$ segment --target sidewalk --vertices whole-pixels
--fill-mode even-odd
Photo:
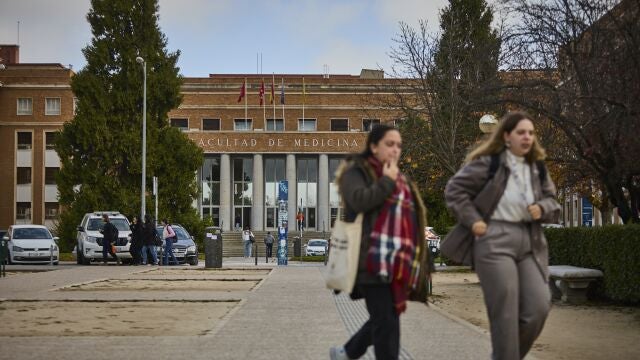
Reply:
[[[197,359],[327,359],[330,346],[343,344],[368,316],[362,301],[353,302],[345,295],[335,296],[324,287],[320,264],[290,262],[289,266],[276,266],[272,263],[265,264],[263,259],[258,268],[274,269],[257,287],[247,293],[237,306],[207,335],[196,336],[124,337],[120,336],[100,337],[72,336],[14,337],[0,337],[0,359],[34,359],[38,358],[61,359],[71,358],[78,359],[176,359],[182,358]],[[401,318],[401,359],[488,359],[490,352],[489,337],[469,324],[446,315],[434,308],[418,303],[410,303],[408,310]],[[50,291],[52,287],[110,277],[124,276],[144,269],[144,267],[97,267],[71,267],[46,273],[16,275],[15,279],[0,279],[0,298],[28,299],[60,299]],[[256,268],[252,260],[240,258],[225,258],[224,267]],[[185,294],[163,294],[162,298],[206,298],[206,293]],[[103,295],[107,298],[122,299],[123,293]],[[23,282],[17,280],[25,275]],[[370,354],[364,358],[374,359]]]

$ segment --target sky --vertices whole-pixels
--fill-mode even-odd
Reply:
[[[427,21],[431,28],[437,30],[439,10],[447,5],[445,0],[165,0],[159,0],[159,27],[168,39],[168,51],[181,51],[178,64],[181,74],[188,77],[206,77],[210,74],[254,74],[260,71],[265,74],[322,74],[326,64],[330,74],[347,74],[358,75],[363,68],[390,70],[389,52],[394,44],[392,39],[398,34],[400,20],[417,28],[419,19]],[[91,40],[91,32],[86,17],[90,7],[90,0],[0,0],[0,44],[20,44],[20,63],[59,63],[72,66],[76,72],[87,63],[81,51]],[[257,54],[261,54],[261,68],[257,63]]]

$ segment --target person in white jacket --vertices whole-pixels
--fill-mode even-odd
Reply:
[[[255,239],[254,235],[251,231],[249,227],[247,225],[242,233],[242,236],[244,252],[244,257],[246,258],[251,257],[252,253],[252,246]]]

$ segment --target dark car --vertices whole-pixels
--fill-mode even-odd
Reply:
[[[192,237],[182,225],[172,224],[171,226],[177,235],[178,241],[172,245],[174,255],[180,264],[187,263],[194,266],[198,264],[198,249]],[[162,226],[156,227],[156,231],[160,238],[162,238],[163,228]]]

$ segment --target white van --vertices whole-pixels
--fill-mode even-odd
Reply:
[[[104,225],[102,218],[103,214],[108,214],[111,223],[119,230],[117,242],[114,244],[116,248],[116,255],[121,259],[132,259],[129,250],[130,245],[129,241],[130,229],[128,219],[117,211],[93,211],[95,212],[85,214],[80,224],[77,229],[77,235],[76,256],[77,264],[89,265],[91,261],[103,261],[102,246],[103,237],[101,230]],[[110,255],[106,259],[112,260]]]

